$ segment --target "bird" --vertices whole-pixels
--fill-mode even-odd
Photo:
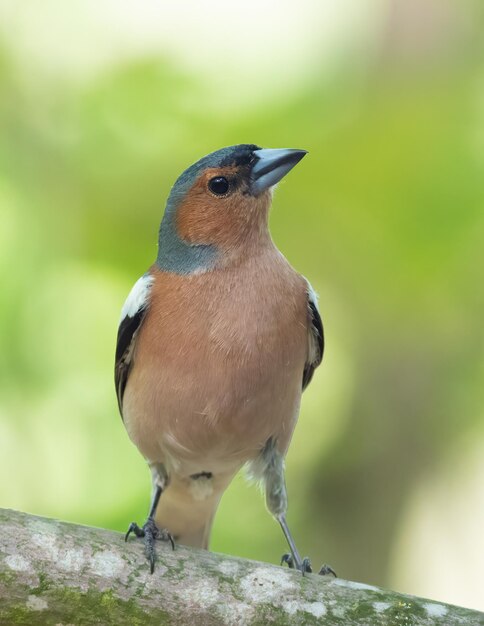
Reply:
[[[181,174],[170,191],[159,230],[157,258],[145,274],[135,283],[123,307],[117,337],[115,361],[115,384],[119,408],[127,433],[149,465],[152,477],[152,496],[147,519],[143,527],[132,521],[125,538],[132,533],[143,541],[151,573],[155,570],[157,540],[208,549],[212,523],[222,495],[240,469],[246,467],[250,476],[263,486],[267,508],[281,526],[290,550],[281,560],[304,574],[312,571],[309,558],[302,558],[287,524],[287,492],[285,484],[284,461],[299,414],[301,396],[322,360],[324,345],[323,327],[315,293],[308,280],[295,271],[276,246],[269,233],[268,217],[275,186],[308,153],[303,149],[263,149],[254,144],[241,144],[220,149],[198,160]],[[319,574],[335,573],[329,566],[323,566]]]

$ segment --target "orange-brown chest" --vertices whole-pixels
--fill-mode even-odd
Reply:
[[[252,259],[235,268],[184,276],[152,270],[155,277],[149,310],[139,338],[139,350],[147,350],[152,358],[190,368],[193,361],[204,362],[207,369],[210,365],[222,366],[229,361],[236,361],[240,370],[248,364],[252,367],[272,364],[283,366],[285,360],[292,361],[292,356],[305,357],[307,338],[307,305],[304,281],[287,263],[283,258],[278,255]]]

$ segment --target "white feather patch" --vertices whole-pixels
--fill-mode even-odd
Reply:
[[[154,280],[154,277],[150,275],[144,275],[136,282],[128,296],[122,308],[121,315],[121,322],[126,316],[134,317],[139,310],[146,305],[149,295],[150,290]]]
[[[309,301],[313,303],[318,310],[318,297],[316,293],[311,285],[307,279],[305,279],[307,284]]]
[[[198,501],[201,501],[208,498],[212,495],[214,490],[213,485],[213,481],[211,477],[201,476],[196,479],[192,479],[190,485],[190,490],[193,498]]]

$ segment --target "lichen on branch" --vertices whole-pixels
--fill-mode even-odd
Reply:
[[[174,552],[163,543],[158,546],[159,557],[154,575],[150,574],[141,543],[136,541],[125,543],[120,533],[46,519],[0,508],[0,624],[51,625],[65,624],[86,625],[193,625],[197,626],[275,624],[286,625],[409,626],[473,626],[484,625],[484,614],[462,608],[412,597],[364,584],[314,575],[302,577],[300,573],[276,566],[178,546]]]

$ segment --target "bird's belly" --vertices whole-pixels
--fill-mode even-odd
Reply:
[[[280,439],[282,448],[288,445],[299,409],[304,353],[304,349],[257,351],[242,354],[237,350],[220,353],[210,345],[199,342],[196,352],[181,360],[160,349],[155,360],[148,358],[139,359],[131,372],[124,398],[124,419],[130,437],[149,461],[164,463],[170,472],[182,476],[206,472],[221,474],[234,473],[245,462],[256,457],[270,436]]]

